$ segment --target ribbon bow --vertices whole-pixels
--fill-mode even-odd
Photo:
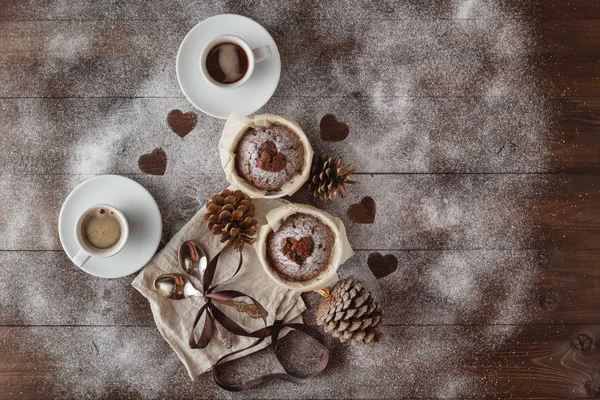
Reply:
[[[211,341],[215,327],[215,319],[224,327],[232,333],[241,336],[258,338],[252,344],[242,349],[227,354],[219,359],[216,363],[213,370],[213,377],[217,385],[226,390],[233,391],[240,391],[248,389],[274,378],[280,378],[297,382],[316,376],[326,368],[329,358],[329,352],[318,332],[306,325],[298,323],[285,323],[278,319],[273,325],[267,326],[267,311],[256,299],[239,291],[231,290],[215,291],[218,287],[227,282],[237,275],[243,263],[243,256],[241,251],[239,262],[235,272],[230,278],[219,284],[211,286],[222,250],[209,263],[204,274],[202,283],[205,303],[198,312],[193,324],[189,339],[190,348],[205,348]],[[224,383],[219,376],[217,367],[228,359],[237,354],[259,345],[266,337],[271,337],[272,348],[278,361],[286,373],[269,374],[261,376],[243,384],[233,385]],[[305,375],[293,373],[284,363],[277,352],[277,341],[283,328],[289,328],[303,333],[315,339],[324,350],[319,364],[315,370]],[[259,311],[264,327],[253,332],[249,332],[234,321],[216,307],[213,300],[232,300],[241,297],[247,297],[252,301]],[[195,329],[203,314],[206,314],[204,327],[198,341],[195,337]]]

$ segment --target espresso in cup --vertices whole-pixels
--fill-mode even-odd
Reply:
[[[112,210],[104,208],[97,208],[87,213],[81,224],[81,237],[84,243],[92,250],[99,252],[111,252],[119,246],[124,231],[124,227],[120,217]]]
[[[267,45],[253,49],[248,43],[239,37],[234,35],[219,35],[205,45],[200,55],[199,63],[200,71],[204,78],[211,84],[216,87],[229,90],[238,88],[246,83],[250,78],[254,72],[255,64],[263,61],[271,57],[271,48]]]
[[[210,49],[206,58],[206,68],[211,77],[217,82],[223,84],[231,84],[239,81],[247,74],[249,67],[249,61],[247,53],[243,48],[232,42],[223,42],[216,45]]]

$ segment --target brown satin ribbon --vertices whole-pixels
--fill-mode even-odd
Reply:
[[[255,299],[241,292],[233,290],[215,291],[217,287],[227,282],[237,275],[243,263],[243,256],[240,251],[240,259],[235,272],[229,279],[215,286],[211,286],[222,250],[210,261],[204,274],[203,285],[204,298],[206,302],[200,309],[194,321],[189,339],[190,348],[205,348],[210,342],[213,337],[215,319],[224,327],[236,335],[257,338],[255,342],[245,348],[230,353],[220,358],[216,363],[213,370],[213,377],[216,384],[225,390],[234,391],[242,391],[256,386],[274,378],[279,378],[295,382],[299,382],[317,375],[326,368],[329,358],[329,351],[319,333],[307,325],[296,323],[284,323],[278,320],[273,325],[267,326],[267,313],[263,306]],[[218,366],[233,356],[256,346],[269,336],[271,337],[273,351],[278,361],[286,373],[276,373],[264,375],[242,384],[234,385],[224,383],[219,376],[219,370]],[[280,334],[284,328],[294,329],[309,336],[317,341],[324,349],[320,362],[315,370],[305,375],[295,374],[287,367],[277,352],[278,345],[277,341]],[[232,300],[239,297],[247,297],[252,301],[259,311],[265,326],[259,330],[248,332],[216,307],[213,300]],[[194,331],[201,317],[206,312],[205,324],[200,337],[196,340]]]

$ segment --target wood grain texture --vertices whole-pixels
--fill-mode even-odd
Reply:
[[[489,251],[482,250],[460,251],[392,251],[383,253],[395,256],[399,262],[397,270],[384,278],[377,279],[367,267],[367,259],[372,252],[361,250],[340,269],[340,276],[352,275],[364,282],[381,302],[386,319],[386,325],[486,324],[591,324],[600,320],[600,298],[596,295],[600,278],[600,254],[599,250],[581,251],[539,251],[535,250]],[[76,326],[99,325],[121,325],[154,326],[148,303],[139,293],[130,286],[133,277],[110,280],[100,279],[86,274],[72,265],[63,251],[1,251],[0,264],[4,266],[4,273],[0,278],[0,302],[4,311],[0,314],[0,325],[72,325]],[[483,292],[473,297],[474,301],[466,302],[467,298],[452,299],[434,296],[428,288],[429,275],[442,268],[450,259],[457,265],[465,263],[486,265],[492,271],[499,260],[511,265],[487,281]],[[525,266],[530,264],[536,267],[528,271],[530,286],[524,306],[519,312],[500,320],[491,319],[503,304],[512,284],[510,277],[520,274]],[[305,317],[311,321],[318,305],[319,296],[310,294],[303,296],[310,307]],[[456,309],[462,311],[456,319]]]
[[[600,398],[600,187],[600,46],[600,2],[593,0],[416,1],[412,0],[332,1],[125,1],[3,0],[0,11],[0,270],[0,399],[78,398],[474,398]],[[316,152],[334,152],[358,166],[360,186],[351,188],[349,198],[332,203],[314,202],[304,188],[291,200],[312,203],[342,218],[357,254],[339,269],[342,277],[353,275],[364,281],[385,309],[384,342],[374,350],[347,347],[328,337],[333,359],[327,371],[303,386],[278,381],[243,394],[220,391],[208,373],[191,382],[176,355],[156,330],[147,301],[129,285],[133,277],[102,281],[75,268],[61,249],[56,228],[60,206],[73,187],[91,176],[110,173],[127,175],[146,186],[158,202],[164,221],[163,240],[168,240],[214,193],[226,186],[216,148],[223,123],[200,114],[194,129],[182,138],[169,129],[167,117],[172,110],[194,111],[180,92],[175,73],[175,57],[180,40],[199,20],[220,13],[239,13],[257,20],[276,38],[284,65],[278,90],[261,111],[293,116],[305,130]],[[258,374],[278,368],[273,356],[264,351],[226,365],[227,378],[249,378],[248,366]],[[282,353],[295,358],[299,371],[318,359],[307,342],[294,337],[284,339]],[[168,156],[165,176],[149,176],[138,170],[139,157],[161,147]],[[319,122],[330,112],[349,127],[348,137],[340,142],[321,141]],[[347,210],[366,196],[373,198],[377,212],[372,224],[357,223],[348,218]],[[398,264],[377,276],[367,267],[368,259],[377,252]],[[304,318],[312,325],[320,297],[311,292],[302,296],[309,306]]]
[[[559,102],[557,106],[558,112],[556,133],[560,132],[561,139],[551,141],[552,164],[558,166],[559,170],[563,172],[590,173],[597,173],[596,169],[600,162],[600,101],[596,98],[573,98]]]
[[[373,99],[361,97],[307,99],[304,107],[298,107],[298,98],[280,97],[272,100],[262,111],[292,116],[304,129],[317,152],[334,152],[358,167],[358,171],[364,173],[496,173],[573,172],[598,173],[600,168],[599,101],[587,98],[561,99],[548,102],[546,112],[540,112],[540,105],[521,99],[510,100],[494,99],[482,103],[479,99],[448,99],[444,98],[388,99],[383,105],[373,105]],[[192,110],[184,99],[54,99],[0,99],[0,108],[6,122],[0,127],[0,174],[19,175],[42,174],[100,174],[104,173],[139,174],[137,162],[140,155],[158,147],[166,148],[169,155],[169,172],[178,173],[191,170],[220,175],[220,163],[217,148],[223,122],[200,114],[195,128],[182,140],[168,128],[167,117],[172,109]],[[350,134],[344,141],[334,143],[321,140],[319,122],[324,113],[332,113],[349,126]],[[205,162],[197,162],[200,155]]]
[[[0,20],[74,20],[111,19],[182,20],[191,19],[200,20],[217,13],[236,13],[246,15],[254,19],[259,19],[273,12],[273,6],[270,2],[236,1],[225,2],[217,0],[206,1],[190,4],[184,1],[153,0],[149,1],[116,2],[108,0],[95,0],[64,6],[57,0],[50,1],[38,0],[5,0],[0,11]],[[278,5],[280,13],[285,17],[298,19],[297,11],[301,6],[312,10],[312,18],[329,19],[359,15],[365,19],[399,19],[414,18],[415,14],[423,18],[456,18],[445,0],[435,0],[426,2],[389,0],[384,0],[354,4],[343,0],[331,0],[327,6],[316,0],[292,0]],[[511,11],[519,18],[535,18],[545,19],[600,18],[600,10],[596,0],[574,0],[567,2],[559,0],[536,0],[525,2],[518,0],[504,0],[500,6]],[[480,16],[475,9],[475,18]]]
[[[592,398],[600,367],[598,340],[600,329],[599,325],[534,325],[525,327],[501,348],[482,353],[477,349],[488,349],[495,338],[490,330],[486,336],[473,326],[403,327],[388,327],[384,330],[388,340],[374,350],[356,351],[332,341],[333,355],[330,368],[305,386],[281,381],[253,390],[252,397],[296,398],[333,397],[380,398],[453,398],[461,387],[469,386],[468,396],[474,398],[492,398],[512,396],[524,398]],[[99,397],[104,398],[175,397],[184,399],[201,397],[208,398],[247,398],[248,393],[230,393],[219,390],[213,383],[210,374],[203,375],[195,383],[189,380],[175,355],[153,327],[0,327],[0,383],[0,397],[8,399],[34,399],[42,397]],[[227,379],[249,379],[248,368],[252,365],[256,373],[273,371],[273,356],[264,351],[227,365]],[[459,338],[468,342],[470,351],[466,357],[430,358],[427,347],[431,342],[442,338],[450,342]],[[300,365],[313,365],[316,356],[302,340],[289,338],[286,345],[303,350],[302,356],[293,359]],[[594,344],[585,351],[578,350],[571,341],[581,334],[588,335]],[[439,385],[441,376],[453,376],[454,386]],[[418,343],[422,351],[411,354],[404,353]],[[376,365],[387,365],[375,374],[373,370]]]
[[[0,279],[0,303],[2,307],[0,318],[0,325],[153,325],[152,315],[147,300],[131,286],[132,277],[110,280],[93,277],[76,268],[71,267],[70,261],[63,251],[13,252],[2,251],[0,255],[0,263],[7,273]]]
[[[597,213],[600,197],[597,175],[515,175],[429,174],[385,175],[358,175],[361,185],[353,188],[346,199],[333,202],[315,202],[319,207],[341,218],[347,228],[349,240],[356,249],[497,249],[597,249],[600,236]],[[62,203],[70,191],[90,176],[84,175],[47,175],[13,176],[8,175],[0,177],[0,193],[6,201],[0,220],[3,234],[0,238],[0,250],[61,250],[56,221]],[[168,240],[212,195],[228,185],[223,176],[202,173],[188,177],[174,176],[167,173],[164,177],[137,175],[132,177],[146,187],[156,199],[163,215],[164,238]],[[378,211],[374,224],[356,224],[346,214],[346,209],[368,194],[376,201]],[[397,226],[411,226],[411,230],[398,230]],[[44,196],[31,197],[30,193],[44,193]]]
[[[337,24],[324,24],[317,20],[309,20],[299,24],[284,19],[278,22],[278,15],[271,13],[271,19],[259,20],[276,37],[281,56],[287,61],[277,93],[281,96],[341,96],[357,93],[366,96],[381,94],[397,96],[484,97],[489,86],[496,82],[505,85],[523,85],[519,98],[531,95],[526,88],[535,84],[552,96],[599,96],[597,55],[592,44],[598,40],[599,24],[597,20],[578,21],[564,20],[543,22],[539,36],[544,40],[536,41],[518,36],[521,42],[508,46],[500,40],[481,40],[477,19],[464,21],[449,31],[445,21],[427,20],[403,25],[392,19],[374,24],[367,20],[354,21],[351,28]],[[180,41],[198,20],[174,24],[170,21],[154,21],[134,20],[126,21],[95,20],[91,21],[0,21],[0,36],[3,42],[0,58],[1,97],[181,97],[175,73],[175,58]],[[508,35],[526,27],[512,26],[503,20],[486,22],[487,29],[495,29]],[[459,72],[449,77],[444,69],[454,64]],[[405,77],[392,85],[382,85],[392,76]],[[383,42],[380,36],[382,29],[391,35]],[[542,75],[525,66],[537,65]],[[367,47],[362,40],[374,43]],[[412,70],[419,65],[418,75]]]

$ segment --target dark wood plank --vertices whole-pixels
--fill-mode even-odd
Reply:
[[[500,175],[444,174],[440,175],[412,174],[408,175],[357,175],[361,185],[351,189],[348,198],[332,202],[317,202],[316,205],[341,218],[345,223],[350,241],[356,249],[408,250],[413,249],[597,249],[600,235],[600,227],[597,212],[600,200],[597,175]],[[83,175],[67,176],[63,175],[15,176],[5,175],[0,178],[0,193],[4,208],[0,221],[3,233],[0,237],[0,250],[60,250],[56,224],[56,219],[62,203],[70,191],[89,176]],[[170,238],[211,195],[227,185],[223,175],[202,173],[189,176],[171,175],[168,171],[165,176],[138,175],[133,177],[148,188],[157,200],[163,216],[165,238]],[[365,195],[375,199],[377,214],[373,224],[354,223],[347,215],[348,207],[359,202]],[[303,191],[294,198],[299,201],[308,201],[307,193]],[[41,192],[44,196],[31,196]]]
[[[552,82],[552,89],[548,89],[552,96],[563,97],[598,97],[600,94],[600,85],[597,78],[599,73],[598,63],[594,61],[571,62],[568,60],[554,60],[553,64],[541,68],[541,74],[548,82]]]
[[[366,348],[351,348],[328,340],[333,352],[330,368],[304,386],[281,381],[252,390],[251,397],[300,398],[328,397],[343,398],[402,398],[433,397],[482,399],[514,396],[521,398],[590,398],[598,395],[597,388],[600,365],[598,341],[600,325],[564,326],[490,327],[471,326],[414,327],[385,327],[385,341],[373,350]],[[194,382],[190,380],[174,354],[153,327],[1,327],[0,332],[0,396],[7,399],[50,398],[122,398],[175,397],[183,399],[201,397],[208,398],[246,398],[248,393],[227,393],[216,388],[209,373]],[[245,379],[274,369],[274,359],[266,350],[228,365],[227,374],[230,379]],[[294,337],[285,340],[283,352],[285,357],[293,357],[300,370],[315,363],[317,355],[305,339]],[[591,347],[581,347],[576,341],[586,335],[591,339]]]
[[[360,251],[339,269],[341,276],[353,275],[362,280],[382,304],[388,325],[518,324],[569,324],[594,323],[600,320],[600,298],[595,295],[600,277],[600,255],[598,251],[474,251],[400,251],[382,252],[396,257],[398,269],[384,277],[376,278],[368,267],[369,251]],[[0,278],[0,302],[3,311],[0,315],[0,325],[121,325],[154,326],[148,303],[139,293],[130,286],[133,277],[110,280],[96,278],[86,274],[73,265],[62,251],[22,252],[2,251],[0,255],[0,265],[4,265],[4,272]],[[303,296],[309,305],[308,320],[314,318],[320,297],[314,293]]]
[[[281,96],[343,96],[355,93],[370,97],[404,96],[417,97],[526,97],[536,99],[541,93],[556,96],[599,96],[597,43],[600,28],[598,20],[572,21],[545,21],[536,34],[527,22],[511,19],[421,20],[399,23],[395,19],[374,23],[358,18],[350,24],[324,24],[321,19],[299,22],[280,20],[275,15],[263,22],[277,41],[284,64],[277,94]],[[170,21],[93,21],[0,21],[0,67],[0,97],[103,97],[107,96],[180,97],[174,65],[179,43],[196,20],[177,23]]]
[[[371,173],[467,173],[600,172],[600,102],[595,99],[563,99],[540,103],[524,99],[495,98],[484,101],[472,98],[450,99],[444,98],[388,99],[375,106],[371,98],[361,97],[304,99],[305,106],[298,108],[298,98],[280,97],[271,101],[264,111],[292,116],[304,128],[316,152],[334,152],[357,166],[359,171]],[[184,173],[191,170],[219,174],[218,142],[223,122],[199,113],[196,128],[183,139],[173,133],[167,123],[167,114],[174,109],[193,111],[184,99],[125,99],[121,98],[39,99],[0,99],[0,109],[5,121],[0,128],[0,155],[2,173],[14,175],[45,174],[96,174],[100,173],[135,174],[139,172],[137,160],[141,154],[156,147],[167,148],[170,155],[179,154],[169,160],[169,172]],[[330,112],[349,127],[350,135],[343,142],[328,142],[321,139],[319,127],[321,117]],[[198,153],[202,153],[203,163],[198,162]]]
[[[371,20],[390,19],[441,18],[447,19],[486,18],[494,17],[499,10],[510,14],[515,18],[565,19],[580,18],[600,18],[600,12],[597,1],[591,0],[577,0],[566,2],[559,0],[536,0],[525,2],[521,0],[504,0],[500,2],[480,2],[473,4],[466,1],[462,8],[460,3],[456,4],[441,0],[422,2],[407,0],[388,0],[354,3],[341,0],[331,0],[325,3],[314,0],[301,0],[287,1],[283,3],[271,1],[256,2],[242,1],[231,2],[211,1],[204,1],[198,4],[173,3],[165,0],[120,3],[107,0],[95,0],[72,4],[67,7],[59,1],[27,0],[5,0],[0,11],[0,20],[70,20],[115,19],[184,20],[200,20],[217,13],[236,13],[246,15],[255,19],[268,18],[275,12],[282,14],[282,18],[298,18],[298,14],[308,14],[303,18],[324,19],[351,18],[359,14],[362,18]]]
[[[570,324],[597,323],[600,319],[600,299],[595,295],[600,281],[600,262],[597,250],[541,251],[381,251],[385,255],[393,255],[397,260],[397,270],[378,279],[368,267],[368,257],[375,252],[361,251],[340,268],[340,276],[353,275],[363,281],[383,304],[387,324],[415,325],[460,324]],[[303,296],[309,305],[307,313],[309,320],[315,315],[320,299],[319,295],[311,294]]]
[[[165,23],[160,27],[140,21],[116,22],[91,21],[87,22],[0,22],[0,35],[2,42],[0,58],[2,88],[1,96],[100,96],[180,96],[174,68],[178,45],[189,28],[182,24]]]
[[[564,175],[546,180],[549,190],[548,201],[537,201],[535,220],[540,221],[542,227],[540,233],[545,238],[539,238],[543,241],[547,240],[560,248],[598,248],[600,241],[598,237],[599,230],[596,225],[600,220],[598,214],[599,206],[598,202],[600,194],[598,177],[593,175]]]
[[[556,115],[556,126],[552,130],[556,136],[552,136],[549,147],[552,159],[549,163],[557,167],[558,171],[574,173],[597,173],[600,162],[600,100],[593,98],[569,98],[554,103]]]

